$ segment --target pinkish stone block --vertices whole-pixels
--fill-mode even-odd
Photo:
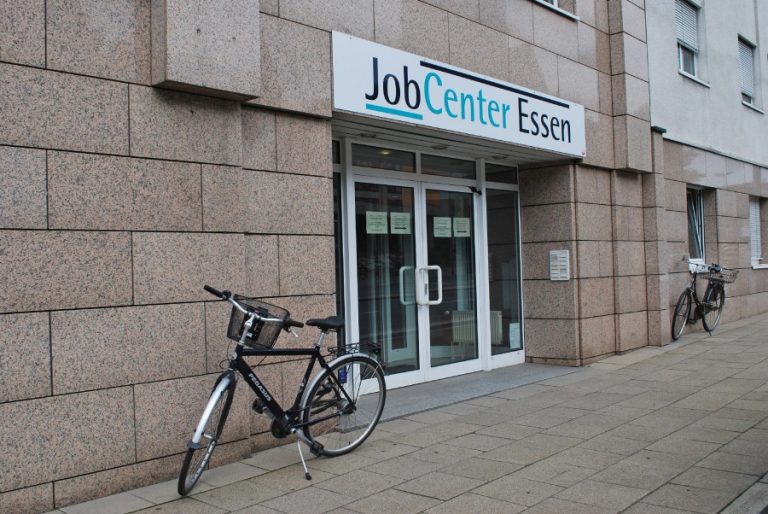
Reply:
[[[607,205],[600,205],[584,203],[578,203],[576,206],[576,222],[579,240],[608,241],[612,240],[611,217],[611,207]]]
[[[579,279],[578,284],[579,290],[578,294],[580,307],[579,310],[579,317],[588,318],[613,314],[615,309],[614,300],[614,279],[610,278],[601,278]]]
[[[582,105],[586,108],[596,111],[600,111],[600,91],[598,81],[598,72],[594,69],[562,57],[558,57],[559,96]]]
[[[242,123],[243,153],[242,164],[244,168],[275,171],[277,167],[276,130],[275,112],[249,108],[242,108]]]
[[[617,346],[617,350],[622,352],[648,345],[648,330],[647,315],[645,311],[633,313],[617,315],[618,337]]]
[[[576,201],[581,202],[610,205],[612,203],[611,186],[611,181],[612,177],[611,173],[601,169],[580,166],[576,168],[575,178],[576,194]]]
[[[448,22],[449,14],[445,11],[417,0],[374,0],[375,28],[375,40],[382,44],[444,62],[449,61],[449,37]]]
[[[242,157],[240,106],[234,102],[195,95],[130,85],[130,103],[131,155],[152,158],[239,165]]]
[[[578,320],[566,319],[538,319],[532,318],[526,320],[526,357],[536,359],[549,359],[574,360],[579,358],[579,349]]]
[[[241,100],[253,98],[259,95],[261,90],[260,61],[260,23],[259,2],[247,0],[232,0],[224,3],[192,0],[152,0],[152,84],[166,87]]]
[[[247,290],[243,293],[259,297],[265,297],[279,294],[278,236],[245,236],[245,256],[246,260]]]
[[[608,35],[584,23],[578,23],[578,52],[579,62],[585,65],[604,73],[610,74],[610,48]]]
[[[505,33],[516,38],[529,42],[533,42],[533,6],[531,2],[527,0],[484,0],[480,12],[480,22],[484,25]]]
[[[558,318],[576,318],[576,312],[577,294],[575,281],[526,280],[524,287],[525,317],[553,319]]]
[[[4,491],[94,472],[131,463],[135,458],[133,403],[131,388],[126,387],[10,403],[0,405],[0,415],[2,419],[13,420],[0,434],[0,445],[4,450],[4,471],[0,478],[0,490]]]
[[[130,234],[117,232],[0,231],[0,275],[6,278],[11,286],[0,289],[0,310],[5,312],[94,307],[108,305],[123,305],[131,303],[131,263]]]
[[[51,321],[54,394],[101,388],[174,378],[205,372],[205,349],[203,306],[178,304],[126,308],[82,310],[53,312]],[[175,324],[171,320],[181,320],[185,323]]]
[[[0,228],[47,228],[46,185],[46,151],[40,150],[0,146]]]
[[[613,208],[614,219],[613,220],[616,240],[642,241],[645,239],[643,209],[642,208],[626,207],[622,207],[618,206]]]
[[[277,115],[276,122],[277,164],[277,170],[284,172],[330,177],[332,172],[331,145],[331,128],[329,122],[312,118],[289,115]]]
[[[104,230],[200,230],[202,226],[202,213],[200,185],[200,166],[195,164],[58,152],[50,152],[48,158],[48,179],[50,228]]]
[[[139,461],[162,457],[184,452],[188,441],[198,422],[215,383],[216,375],[187,378],[135,385],[136,453]],[[253,393],[246,387],[238,387],[222,437],[224,443],[249,437],[249,421],[248,414]]]
[[[450,58],[448,63],[482,74],[503,79],[507,76],[508,58],[508,37],[502,33],[461,17],[450,15],[449,20]],[[484,51],[477,51],[480,47]]]
[[[574,226],[574,209],[571,203],[522,207],[521,212],[522,242],[568,241],[574,238],[575,231]],[[559,220],[557,224],[552,224],[553,219]]]
[[[613,244],[609,241],[577,241],[578,254],[577,258],[578,268],[578,278],[608,277],[613,276],[614,272],[613,249]]]
[[[525,206],[551,204],[570,202],[574,201],[574,195],[572,179],[574,169],[570,166],[560,166],[545,168],[527,169],[520,172],[519,176],[520,182],[520,197],[521,205]]]
[[[612,354],[616,351],[615,316],[613,315],[594,317],[595,318],[580,319],[580,323],[582,359],[587,359],[599,356],[606,356]]]
[[[238,284],[244,284],[245,248],[244,235],[226,234],[137,233],[133,234],[133,260],[134,294],[136,304],[180,302],[210,299],[210,295],[202,289],[204,284],[219,288],[236,288]]]
[[[182,461],[180,454],[165,458],[156,459],[61,480],[55,481],[56,495],[56,507],[60,508],[137,488],[154,484],[177,477]]]
[[[568,58],[574,61],[578,61],[578,42],[577,23],[540,5],[534,5],[533,13],[534,35],[534,41],[536,45],[544,48],[557,54]]]
[[[45,0],[5,0],[1,8],[0,17],[0,60],[41,67],[45,66]]]
[[[47,28],[47,66],[52,69],[130,82],[148,83],[150,78],[150,2],[138,2],[134,0],[117,0],[106,4],[99,0],[49,0],[46,5]]]
[[[279,236],[280,287],[280,294],[285,295],[334,293],[335,289],[335,269],[334,238],[326,236]]]
[[[547,242],[543,243],[526,243],[522,245],[522,258],[524,278],[528,280],[535,279],[549,280],[549,252],[553,250],[559,250],[566,249],[570,251],[571,269],[575,276],[577,254],[574,250],[576,245],[572,242]]]
[[[606,168],[614,168],[613,123],[613,117],[590,110],[585,110],[586,140],[587,149],[582,164]]]
[[[203,166],[203,199],[205,230],[281,234],[333,234],[333,198],[332,181],[327,178],[255,171],[223,166]]]
[[[644,311],[647,309],[646,286],[646,277],[642,276],[637,276],[615,277],[616,294],[616,313],[635,313],[639,311]]]
[[[509,52],[509,70],[508,81],[512,83],[550,94],[558,95],[558,59],[556,54],[515,38],[508,38]]]
[[[369,40],[374,40],[374,2],[370,0],[362,0],[317,2],[313,0],[281,0],[279,7],[281,18],[297,22],[312,27],[322,29],[329,32],[334,30]]]
[[[16,490],[5,493],[0,493],[0,511],[8,513],[41,512],[47,512],[53,509],[53,483],[47,483],[40,485]]]
[[[614,243],[616,262],[616,267],[615,274],[618,276],[645,275],[646,272],[644,250],[644,243],[641,241],[615,241]]]
[[[0,402],[19,400],[51,395],[50,371],[49,317],[47,313],[16,314],[0,315],[0,357],[4,371],[0,374]]]
[[[331,103],[330,33],[279,18],[263,15],[260,20],[261,34],[262,95],[251,103],[293,111],[330,117],[331,113]],[[302,80],[295,79],[302,76]]]
[[[0,143],[25,146],[63,149],[114,154],[128,154],[128,114],[125,107],[128,99],[128,85],[92,78],[5,64],[0,64]]]

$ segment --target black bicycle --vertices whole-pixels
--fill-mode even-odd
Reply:
[[[234,295],[228,291],[219,291],[206,285],[206,291],[233,305],[227,337],[239,341],[230,357],[228,367],[217,379],[212,393],[192,437],[179,476],[178,491],[181,496],[189,493],[201,477],[221,436],[233,399],[239,373],[257,396],[252,408],[272,418],[271,433],[278,439],[295,433],[306,479],[311,480],[299,443],[304,442],[314,455],[331,457],[345,454],[357,448],[372,433],[382,414],[386,396],[386,389],[383,368],[373,354],[360,351],[359,346],[337,349],[335,358],[327,363],[320,351],[326,334],[330,331],[340,331],[345,323],[335,315],[324,319],[311,319],[305,324],[317,327],[321,332],[314,346],[307,349],[272,349],[281,329],[290,332],[292,327],[303,327],[303,323],[291,319],[288,310],[257,300]],[[249,356],[305,356],[310,358],[293,405],[285,411],[243,358]],[[323,369],[309,381],[316,361]]]
[[[684,291],[680,294],[675,307],[672,325],[672,339],[677,340],[682,334],[687,323],[694,323],[701,318],[704,329],[710,333],[716,328],[720,321],[726,298],[724,284],[734,282],[738,274],[737,270],[728,269],[716,264],[702,264],[694,263],[687,259],[691,280]],[[703,300],[699,300],[696,287],[696,278],[706,278],[708,283],[703,296]],[[691,307],[695,302],[695,308]]]

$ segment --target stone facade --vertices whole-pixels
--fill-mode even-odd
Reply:
[[[198,1],[129,0],[105,3],[91,0],[0,0],[0,328],[0,418],[14,420],[0,435],[0,512],[45,511],[176,476],[184,446],[226,353],[228,309],[202,291],[204,282],[286,306],[297,320],[335,313],[333,201],[331,153],[332,100],[330,30],[338,30],[581,103],[586,109],[587,157],[579,162],[535,165],[519,171],[527,360],[579,366],[621,351],[668,342],[670,309],[686,275],[678,260],[687,247],[685,183],[715,187],[707,204],[708,258],[742,269],[742,278],[728,289],[727,321],[768,310],[768,270],[751,270],[745,236],[748,195],[768,196],[768,169],[669,141],[651,132],[644,1],[640,0],[560,0],[560,12],[535,1],[365,0],[352,2],[295,0],[241,1],[252,23],[237,29],[245,41],[219,40],[229,29],[226,16],[206,16]],[[214,464],[233,461],[274,443],[266,423],[249,410],[249,393],[240,387],[223,445],[216,451]],[[289,362],[264,365],[259,372],[279,399],[292,392],[303,366]],[[572,281],[549,282],[545,261],[551,249],[570,249]],[[315,334],[305,330],[299,340],[282,339],[278,345],[308,345]],[[189,31],[201,34],[192,56],[183,42]],[[231,60],[242,50],[255,48],[260,52],[239,63]],[[250,68],[226,78],[209,75],[237,67]]]

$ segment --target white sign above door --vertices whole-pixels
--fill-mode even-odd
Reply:
[[[584,106],[506,82],[338,32],[332,33],[334,94],[334,109],[482,137],[583,158],[586,154]]]

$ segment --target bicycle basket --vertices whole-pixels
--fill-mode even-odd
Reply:
[[[245,339],[245,344],[251,347],[272,348],[276,341],[283,327],[282,322],[270,322],[256,321]],[[283,320],[289,318],[290,313],[283,308],[252,298],[247,298],[235,295],[235,299],[252,311],[263,317],[276,318]],[[246,316],[233,306],[227,336],[229,338],[239,342],[244,329]]]
[[[725,268],[721,268],[720,272],[710,272],[707,278],[708,280],[713,281],[724,283],[733,283],[737,277],[739,272],[736,270]]]

